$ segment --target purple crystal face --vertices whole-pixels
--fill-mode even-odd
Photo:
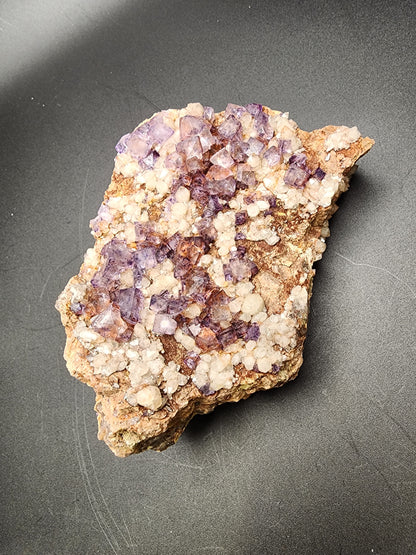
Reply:
[[[225,148],[222,149],[212,156],[210,160],[212,164],[222,166],[220,167],[228,168],[232,167],[234,165],[234,161],[233,159]]]
[[[126,142],[128,138],[129,140],[130,134],[126,134],[122,136],[118,142],[115,147],[115,149],[117,152],[118,153],[122,153],[126,152],[127,148]]]
[[[245,335],[245,340],[247,341],[252,340],[256,341],[259,339],[260,335],[260,329],[258,324],[255,323],[248,327],[248,328]]]
[[[209,384],[205,384],[199,388],[200,392],[207,396],[212,395],[216,392],[210,388]]]
[[[242,106],[230,103],[226,106],[225,115],[227,117],[231,115],[237,117],[235,118],[239,118],[246,112],[246,108]]]
[[[206,127],[206,123],[203,119],[188,115],[180,118],[179,125],[180,135],[181,141],[191,136],[199,135]]]
[[[206,106],[204,109],[203,117],[206,121],[211,122],[213,121],[215,113],[214,109],[212,107]]]
[[[183,362],[189,369],[194,370],[195,370],[200,359],[199,355],[193,351],[189,351],[185,356],[183,360]]]
[[[303,153],[299,153],[297,154],[293,154],[289,159],[289,167],[284,177],[284,181],[287,185],[295,187],[300,189],[304,188],[311,174],[311,172],[307,166],[307,156]]]
[[[273,364],[272,367],[272,372],[273,374],[277,374],[280,370],[281,368],[282,367],[276,364]]]
[[[282,155],[283,154],[289,154],[291,151],[291,140],[279,139],[278,142],[278,148]]]
[[[130,155],[139,160],[145,158],[150,152],[151,146],[143,136],[141,136],[135,131],[123,139],[124,148],[123,152],[129,153]]]
[[[163,120],[163,112],[156,115],[148,122],[146,130],[147,132],[146,134],[149,141],[153,144],[162,144],[165,142],[173,135],[174,131],[171,127],[165,124]]]
[[[319,166],[315,171],[314,176],[314,177],[320,181],[322,181],[324,178],[326,174]]]
[[[252,103],[245,106],[245,107],[250,114],[255,117],[259,116],[263,109],[262,105],[260,104]]]
[[[265,148],[265,143],[262,141],[256,138],[252,137],[250,137],[247,142],[243,144],[243,148],[246,153],[250,155],[251,154],[253,154],[260,155]]]
[[[207,189],[211,195],[217,195],[219,198],[229,200],[233,197],[236,190],[236,180],[232,177],[227,177],[226,179],[207,181]]]
[[[287,185],[295,187],[300,189],[304,187],[309,178],[310,174],[307,170],[302,169],[302,168],[295,165],[290,165],[284,177],[284,181]]]
[[[104,222],[108,223],[112,221],[111,213],[106,203],[104,201],[100,207],[97,214],[96,218],[92,219],[90,222],[90,228],[97,234],[100,230],[100,223]]]
[[[126,322],[133,325],[140,321],[140,314],[143,307],[143,294],[138,288],[133,287],[114,291],[111,297],[114,304],[119,307],[121,316]]]
[[[235,225],[238,226],[242,225],[246,223],[248,219],[248,216],[247,211],[243,210],[245,211],[237,212],[235,215]]]
[[[140,270],[140,272],[144,272],[149,269],[154,268],[157,264],[156,251],[156,247],[145,247],[136,251],[133,256],[133,260],[134,266]]]
[[[154,153],[150,159],[147,158],[152,149],[162,144],[172,136],[174,131],[171,127],[164,123],[163,112],[161,112],[136,129],[130,134],[123,135],[116,146],[117,153],[128,153],[135,158],[139,160],[147,160],[145,167],[153,167],[153,165],[150,166],[151,160],[154,164]]]
[[[242,164],[237,167],[237,174],[236,176],[239,183],[239,188],[254,188],[257,184],[257,182],[254,171],[251,170],[250,166],[244,165]]]
[[[312,174],[304,153],[293,154],[291,140],[272,138],[274,121],[261,104],[252,103],[244,106],[228,103],[222,120],[215,115],[213,108],[204,106],[201,118],[188,114],[175,121],[179,129],[174,135],[174,126],[167,112],[157,114],[129,134],[123,136],[115,148],[119,154],[126,153],[136,159],[141,170],[172,171],[172,186],[163,201],[162,220],[172,216],[178,190],[183,187],[188,190],[196,208],[194,225],[186,236],[178,232],[167,236],[162,234],[159,222],[135,223],[135,244],[114,238],[102,248],[102,263],[92,280],[91,307],[78,303],[70,306],[74,313],[91,319],[91,327],[105,337],[125,342],[132,334],[134,326],[141,322],[149,326],[143,310],[150,310],[153,323],[147,330],[156,335],[174,335],[178,329],[192,337],[202,352],[225,348],[238,341],[259,341],[260,325],[243,321],[229,307],[232,297],[216,285],[201,258],[212,251],[217,258],[215,241],[222,238],[215,219],[220,212],[234,209],[233,198],[238,194],[238,210],[235,214],[235,246],[222,266],[225,280],[234,284],[250,280],[259,272],[242,244],[248,233],[244,226],[250,222],[248,211],[241,208],[261,200],[267,200],[270,208],[260,213],[264,216],[274,213],[277,204],[276,197],[262,189],[255,175],[275,173],[275,168],[284,169],[289,157],[289,166],[284,175],[285,184],[302,189]],[[165,262],[165,268],[173,265],[172,274],[179,283],[173,291],[166,290],[145,299],[147,283],[157,284],[157,266]],[[91,225],[95,233],[104,233],[107,224],[111,227],[112,212],[104,201]],[[191,351],[184,357],[182,366],[194,371],[200,359],[199,355]],[[325,172],[319,167],[312,175],[319,180],[325,178]],[[211,393],[207,384],[206,395]]]
[[[91,325],[92,329],[104,337],[109,339],[122,340],[127,340],[131,334],[128,333],[128,327],[121,317],[119,309],[111,305],[102,312],[91,319]]]
[[[269,166],[269,167],[273,167],[281,163],[282,158],[282,154],[277,147],[273,146],[267,150],[264,155],[264,160],[265,158],[267,162]]]
[[[156,295],[157,294],[153,295],[152,296],[150,300],[150,309],[155,312],[158,313],[166,313],[170,296],[168,291],[166,290],[160,294]]]
[[[144,168],[148,169],[152,169],[154,166],[156,162],[159,157],[159,154],[154,150],[153,150],[142,160],[142,164]]]
[[[218,132],[221,137],[229,140],[235,138],[241,134],[241,123],[237,120],[235,116],[229,115],[218,128]]]
[[[132,251],[127,246],[125,242],[117,239],[113,239],[103,247],[101,253],[105,260],[105,261],[101,269],[96,272],[91,281],[91,284],[96,288],[108,289],[119,279],[121,272],[128,268],[131,264],[132,260]]]
[[[77,315],[81,315],[85,313],[85,305],[79,302],[75,302],[70,305],[70,309],[73,313]]]

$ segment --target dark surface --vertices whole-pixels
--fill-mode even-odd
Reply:
[[[416,282],[415,278],[414,77],[415,2],[339,2],[173,1],[65,3],[65,8],[41,0],[23,3],[3,2],[0,14],[1,65],[1,259],[3,343],[1,401],[2,553],[134,553],[155,554],[209,553],[415,554],[415,527],[415,326]],[[229,103],[257,102],[286,111],[307,131],[328,124],[356,125],[377,144],[364,159],[331,224],[332,235],[323,261],[318,264],[303,368],[298,379],[280,390],[261,393],[242,403],[218,408],[212,415],[195,418],[177,445],[162,453],[150,452],[118,460],[96,436],[93,391],[69,376],[62,357],[65,335],[53,303],[69,278],[78,271],[82,254],[92,242],[87,223],[95,215],[112,172],[115,144],[120,136],[160,108],[181,107],[196,100],[222,110]]]

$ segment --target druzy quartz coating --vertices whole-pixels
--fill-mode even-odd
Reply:
[[[297,330],[306,316],[308,297],[305,277],[300,276],[287,295],[287,301],[276,311],[276,302],[269,293],[269,285],[274,278],[259,272],[259,247],[279,248],[282,228],[279,219],[297,211],[298,217],[305,219],[330,203],[342,180],[338,176],[329,174],[306,155],[295,124],[286,114],[269,110],[255,103],[244,106],[229,104],[223,113],[215,114],[213,108],[191,103],[183,110],[167,110],[160,112],[120,139],[116,146],[116,173],[129,185],[121,194],[108,195],[90,225],[98,246],[86,254],[86,265],[94,270],[72,285],[70,309],[76,322],[73,334],[86,349],[94,374],[108,376],[126,370],[130,384],[125,397],[128,403],[157,411],[173,394],[190,381],[205,395],[211,395],[220,389],[231,387],[239,370],[276,374],[294,346]],[[356,128],[347,129],[335,137],[333,148],[357,140]],[[176,342],[180,360],[165,360],[165,349],[170,341]],[[325,249],[324,239],[320,239],[319,253]],[[285,274],[285,261],[276,271]]]

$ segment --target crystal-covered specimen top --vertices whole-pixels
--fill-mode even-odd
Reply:
[[[343,178],[320,167],[315,159],[307,156],[296,125],[286,114],[269,110],[256,103],[243,106],[231,104],[220,114],[200,104],[189,104],[184,110],[163,110],[120,139],[116,147],[115,171],[112,184],[91,226],[96,240],[95,248],[87,252],[83,268],[71,285],[71,310],[74,323],[74,335],[87,351],[87,358],[95,374],[109,377],[123,371],[128,381],[125,398],[127,402],[156,412],[182,387],[192,382],[205,396],[232,387],[241,372],[276,373],[295,347],[297,330],[306,322],[309,276],[306,266],[319,257],[325,248],[324,237],[315,237],[314,252],[296,250],[296,230],[307,228],[309,218],[328,206],[343,187]],[[330,160],[331,150],[343,149],[360,136],[356,128],[340,128],[324,144]],[[279,260],[272,257],[272,252],[279,252]],[[263,268],[266,254],[269,267]]]

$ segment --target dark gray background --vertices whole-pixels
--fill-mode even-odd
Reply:
[[[414,138],[415,134],[415,2],[175,1],[5,1],[0,8],[1,146],[1,317],[3,342],[1,400],[2,553],[254,554],[258,553],[335,554],[415,554],[415,527],[415,306],[416,302]],[[363,160],[331,224],[332,235],[322,262],[318,263],[303,367],[298,379],[280,390],[257,394],[247,401],[218,408],[212,415],[195,418],[177,445],[162,453],[150,452],[118,460],[96,436],[93,391],[68,375],[62,356],[65,336],[53,303],[69,278],[78,271],[82,254],[92,243],[87,221],[95,215],[112,172],[114,147],[120,136],[159,109],[186,105],[196,100],[221,110],[229,103],[257,102],[286,111],[307,131],[328,124],[356,125],[377,143]]]

